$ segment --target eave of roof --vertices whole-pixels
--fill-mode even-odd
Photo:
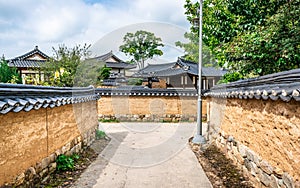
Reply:
[[[94,87],[89,87],[79,88],[75,87],[71,88],[65,87],[57,87],[35,86],[31,85],[11,84],[0,84],[0,114],[5,114],[11,112],[17,112],[24,111],[37,110],[41,108],[51,108],[58,107],[64,105],[70,104],[81,103],[100,99],[99,98],[99,95],[95,93]]]
[[[170,76],[174,76],[187,73],[191,75],[198,76],[198,64],[193,62],[187,61],[180,58],[179,58],[177,62],[168,63],[164,64],[151,64],[142,69],[133,75],[135,77],[149,77],[153,76],[160,77]],[[227,72],[213,67],[202,67],[202,76],[205,77],[220,77],[222,76]]]
[[[10,60],[9,59],[8,64],[11,67],[26,68],[38,68],[47,61],[41,60]]]
[[[131,64],[124,62],[117,63],[115,62],[106,62],[106,66],[110,68],[118,68],[129,69],[136,68],[136,65],[135,64]]]
[[[97,88],[96,87],[95,92],[101,96],[142,96],[140,97],[147,96],[155,97],[166,96],[170,96],[189,97],[194,97],[198,96],[197,90],[195,89],[163,89],[147,88],[139,86],[135,86],[131,87],[129,86],[125,87],[111,88]]]
[[[227,84],[222,84],[214,86],[214,87],[203,95],[216,98],[228,98],[249,99],[280,100],[288,102],[293,99],[296,101],[300,101],[300,69],[293,70],[277,73],[255,78],[251,79],[243,80]]]
[[[224,75],[227,71],[223,70],[219,68],[211,67],[204,67],[203,65],[202,70],[202,76],[207,77],[220,77]],[[189,68],[188,71],[189,74],[196,75],[197,77],[198,73],[198,63],[193,62],[191,61],[185,60],[179,57],[177,63],[183,67],[187,67]]]

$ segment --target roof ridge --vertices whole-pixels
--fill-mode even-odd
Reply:
[[[154,66],[164,65],[175,64],[177,62],[168,62],[166,63],[152,63],[154,64],[148,63],[148,65],[156,65]]]
[[[97,56],[93,58],[88,58],[91,59],[100,59],[104,61],[107,61],[105,60],[109,59],[109,57],[114,57],[117,61],[124,62],[123,60],[119,58],[114,54],[112,50],[110,51],[109,52],[102,55]]]
[[[23,60],[28,57],[36,53],[40,54],[42,56],[47,59],[50,57],[38,49],[38,46],[34,46],[36,47],[32,50],[24,54],[11,59],[9,60]]]
[[[29,59],[13,59],[13,61],[34,61],[32,62],[37,61],[46,61],[48,60],[43,60]],[[11,59],[10,61],[12,61]]]

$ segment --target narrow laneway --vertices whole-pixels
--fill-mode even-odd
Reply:
[[[89,185],[95,188],[110,187],[126,187],[130,188],[143,187],[194,187],[201,188],[212,187],[204,172],[190,148],[187,142],[190,137],[194,135],[195,129],[195,123],[138,123],[108,123],[100,125],[100,129],[104,130],[111,139],[110,143],[99,156],[99,160],[92,164],[90,168],[95,168],[95,174],[89,173],[89,178],[86,178],[87,174],[83,174],[81,179],[78,180],[77,185]],[[90,177],[98,180],[92,185],[88,182]],[[101,171],[92,166],[97,166],[103,168]],[[99,165],[99,163],[105,163],[105,165]]]

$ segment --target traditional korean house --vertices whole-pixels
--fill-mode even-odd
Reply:
[[[37,82],[43,81],[44,79],[44,75],[40,70],[41,65],[45,63],[49,58],[50,57],[38,49],[38,46],[35,46],[35,47],[32,51],[28,52],[23,55],[8,60],[8,65],[11,67],[15,67],[21,76],[23,85],[24,84],[31,84]]]
[[[106,67],[111,68],[110,75],[111,76],[107,79],[103,80],[102,86],[106,87],[106,86],[110,87],[112,86],[125,85],[127,82],[127,77],[131,76],[132,73],[129,72],[129,69],[133,69],[136,68],[136,65],[125,62],[119,58],[110,51],[110,52],[103,55],[92,58],[86,59],[85,61],[92,64],[102,67],[106,64]]]
[[[136,65],[125,62],[116,56],[116,54],[115,56],[111,50],[110,52],[103,55],[88,59],[86,60],[89,61],[96,61],[101,66],[107,65],[106,66],[106,67],[111,68],[111,78],[125,77],[129,76],[127,71],[130,69],[136,68]]]
[[[198,64],[190,61],[185,60],[181,58],[177,58],[179,59],[175,62],[162,64],[150,64],[133,75],[134,77],[147,78],[150,82],[154,78],[156,81],[157,79],[162,80],[166,83],[166,88],[180,88],[184,89],[193,88],[197,88],[198,81]],[[211,67],[202,67],[202,89],[209,89],[215,85],[226,72],[226,71],[217,68]]]

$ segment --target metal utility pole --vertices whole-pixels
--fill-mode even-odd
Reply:
[[[203,135],[202,118],[202,92],[201,94],[202,87],[202,14],[203,14],[202,10],[203,4],[203,0],[200,0],[199,3],[199,55],[198,74],[198,96],[197,120],[197,132],[192,141],[193,143],[198,144],[205,144],[206,142],[206,140]]]

